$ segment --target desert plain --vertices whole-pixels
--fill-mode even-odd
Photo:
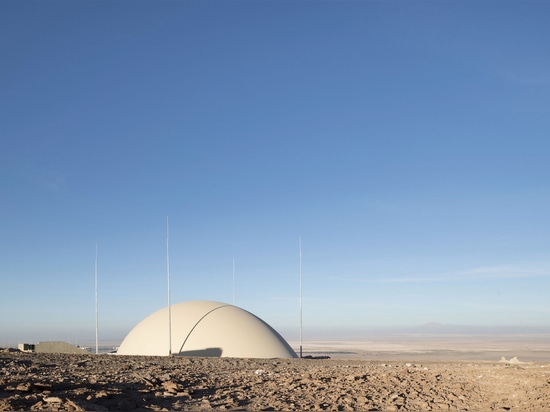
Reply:
[[[342,341],[308,343],[307,359],[259,359],[121,356],[117,355],[24,353],[11,350],[0,351],[0,410],[83,410],[96,411],[119,410],[293,410],[432,411],[462,410],[467,411],[533,411],[550,410],[550,353],[545,339],[526,343],[495,341],[472,342],[448,337],[430,344],[412,339],[407,343],[370,341],[368,345]]]

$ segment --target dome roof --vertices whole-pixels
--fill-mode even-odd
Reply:
[[[296,354],[286,341],[270,326],[262,320],[249,312],[235,306],[219,302],[209,301],[190,301],[171,305],[171,350],[173,355],[192,356],[208,356],[254,358],[296,358]],[[155,312],[143,320],[131,330],[119,347],[118,354],[127,355],[155,355],[168,356],[169,350],[168,306]]]

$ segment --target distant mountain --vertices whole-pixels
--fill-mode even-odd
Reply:
[[[475,335],[510,334],[546,334],[550,333],[550,327],[535,327],[513,326],[484,326],[462,325],[447,324],[436,322],[431,322],[417,326],[412,329],[412,332],[418,333],[441,334],[471,334]]]
[[[438,330],[452,328],[454,325],[445,324],[437,322],[430,322],[425,324],[417,326],[416,329],[421,330]]]
[[[476,327],[459,325],[445,324],[437,322],[431,322],[415,327],[414,330],[415,332],[426,333],[472,333],[473,331],[472,329],[476,330]]]

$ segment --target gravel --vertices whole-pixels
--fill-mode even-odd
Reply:
[[[376,410],[384,411],[453,410],[509,410],[536,411],[547,409],[550,404],[550,364],[512,362],[431,362],[417,363],[398,361],[287,359],[253,359],[125,356],[109,355],[79,355],[9,352],[1,352],[0,357],[0,410],[82,410],[95,411],[118,410]]]

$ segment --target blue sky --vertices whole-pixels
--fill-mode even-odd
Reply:
[[[292,1],[33,2],[7,1],[0,3],[0,180],[1,184],[0,271],[2,285],[0,342],[53,340],[90,341],[95,337],[94,266],[96,241],[99,249],[100,325],[102,339],[121,339],[138,321],[166,304],[166,215],[170,220],[172,302],[203,299],[232,302],[232,258],[236,263],[236,304],[261,317],[289,338],[297,337],[299,305],[299,235],[303,251],[304,337],[322,330],[336,336],[383,327],[408,327],[430,322],[487,326],[550,327],[549,119],[550,95],[550,3],[541,1],[472,2]]]

